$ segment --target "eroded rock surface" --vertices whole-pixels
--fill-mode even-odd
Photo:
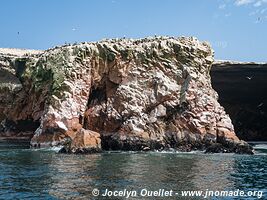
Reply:
[[[138,40],[122,39],[107,40],[95,43],[85,43],[74,45],[58,47],[33,56],[26,56],[22,58],[12,59],[12,63],[1,65],[16,70],[13,74],[19,88],[7,89],[8,96],[13,99],[12,109],[8,108],[10,101],[1,102],[4,111],[1,117],[2,120],[11,120],[16,123],[20,120],[28,120],[39,121],[40,125],[35,131],[31,142],[32,146],[57,145],[65,145],[66,151],[80,152],[84,149],[122,150],[147,150],[173,148],[188,151],[195,149],[206,149],[212,145],[219,144],[227,151],[241,153],[251,153],[251,148],[236,137],[231,120],[217,100],[219,95],[211,88],[210,70],[213,59],[213,52],[209,45],[194,38],[182,38],[160,37],[156,38],[147,38]]]
[[[44,109],[43,107],[45,99],[38,94],[33,91],[31,87],[32,84],[30,80],[22,80],[21,75],[25,67],[26,60],[30,60],[35,62],[36,54],[42,53],[39,51],[24,50],[8,49],[0,49],[0,138],[23,139],[30,139],[34,135],[34,131],[39,127],[39,120],[42,114]]]

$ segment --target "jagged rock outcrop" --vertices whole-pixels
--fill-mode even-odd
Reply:
[[[14,70],[15,77],[20,86],[17,90],[7,90],[8,95],[13,99],[12,109],[8,108],[10,101],[1,103],[5,113],[0,117],[4,120],[10,120],[16,123],[20,120],[26,120],[39,121],[40,124],[31,140],[32,146],[55,145],[64,144],[67,152],[80,152],[83,147],[88,149],[121,150],[141,150],[173,148],[188,151],[195,149],[206,149],[212,145],[219,144],[223,146],[224,152],[251,153],[251,149],[247,144],[236,137],[233,126],[229,117],[217,101],[218,95],[212,88],[209,74],[213,58],[213,52],[209,45],[194,38],[182,38],[159,37],[157,38],[147,38],[138,40],[124,39],[105,40],[97,43],[87,43],[53,48],[37,55],[14,58],[11,63],[5,65]],[[101,146],[99,137],[100,133]]]
[[[95,153],[100,152],[102,151],[101,146],[101,137],[99,133],[93,131],[82,129],[76,133],[75,137],[60,150],[60,153]]]

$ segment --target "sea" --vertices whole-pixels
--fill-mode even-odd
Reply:
[[[219,154],[206,154],[203,152],[194,152],[184,153],[175,151],[155,152],[126,152],[114,151],[88,155],[76,155],[62,154],[58,153],[59,148],[39,149],[31,149],[28,142],[4,141],[0,141],[0,199],[34,199],[85,199],[89,200],[94,199],[146,199],[150,200],[159,199],[267,199],[267,142],[252,143],[255,150],[255,155]],[[199,191],[203,191],[199,197]],[[222,196],[226,192],[228,196]],[[240,197],[240,191],[244,196]]]

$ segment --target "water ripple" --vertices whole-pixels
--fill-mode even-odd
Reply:
[[[203,152],[186,153],[172,152],[127,153],[123,152],[105,152],[101,154],[85,155],[70,155],[58,154],[53,151],[47,150],[33,150],[26,147],[28,146],[11,146],[0,144],[0,199],[92,199],[91,192],[93,188],[106,189],[136,189],[145,188],[155,190],[162,188],[178,190],[231,190],[238,189],[247,191],[250,190],[262,190],[266,192],[267,178],[267,156],[259,153],[253,156],[244,155],[222,154],[203,154]]]

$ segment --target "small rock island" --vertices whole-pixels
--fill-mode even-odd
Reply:
[[[237,137],[231,120],[229,116],[218,102],[218,93],[212,88],[210,72],[214,60],[213,51],[208,43],[199,41],[193,37],[155,37],[134,40],[130,39],[114,39],[91,43],[83,43],[52,48],[45,51],[27,51],[23,52],[0,51],[0,138],[30,139],[32,147],[57,146],[63,146],[61,152],[74,153],[89,153],[107,150],[143,151],[176,149],[181,151],[204,150],[208,152],[228,152],[252,154],[252,149],[248,144]]]

